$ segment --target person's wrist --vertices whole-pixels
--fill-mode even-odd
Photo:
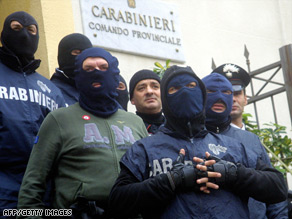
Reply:
[[[176,188],[172,174],[169,172],[167,172],[167,176],[171,187],[174,192]]]

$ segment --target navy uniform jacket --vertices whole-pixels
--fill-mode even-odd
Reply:
[[[31,64],[32,67],[24,70],[15,71],[3,64],[0,59],[0,216],[3,209],[8,208],[16,208],[17,205],[18,193],[27,164],[33,144],[40,126],[46,115],[50,112],[58,108],[66,106],[63,96],[58,88],[50,81],[35,71],[34,60]]]
[[[225,130],[220,133],[220,134],[235,138],[241,142],[246,148],[248,156],[248,160],[251,165],[252,163],[252,168],[256,168],[257,159],[261,159],[265,163],[270,166],[271,166],[270,160],[266,152],[266,151],[257,135],[254,134],[248,131],[242,130],[229,125]],[[248,205],[250,213],[250,218],[264,219],[265,218],[288,218],[288,206],[287,201],[285,201],[275,204],[266,205],[265,203],[259,202],[250,197]]]
[[[63,95],[67,106],[71,105],[79,101],[79,92],[76,87],[75,82],[73,79],[67,78],[61,73],[59,69],[56,69],[56,71],[53,75],[50,80],[60,89]]]

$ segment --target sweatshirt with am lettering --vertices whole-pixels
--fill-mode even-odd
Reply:
[[[95,116],[81,108],[78,102],[66,108],[61,108],[49,114],[44,121],[40,129],[38,136],[38,142],[34,145],[19,195],[19,208],[39,208],[45,206],[41,201],[45,191],[46,179],[50,176],[54,186],[52,202],[52,208],[68,208],[77,201],[78,197],[82,197],[88,200],[96,201],[97,206],[104,209],[107,205],[107,201],[111,188],[119,174],[120,170],[119,161],[128,148],[129,149],[134,142],[140,139],[149,136],[142,119],[134,114],[120,109],[109,117],[105,118]]]

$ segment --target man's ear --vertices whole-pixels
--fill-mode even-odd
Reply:
[[[135,105],[135,102],[133,97],[130,101],[132,105]]]
[[[244,101],[245,105],[246,106],[248,102],[247,100],[247,96],[245,94],[244,97],[245,103]]]

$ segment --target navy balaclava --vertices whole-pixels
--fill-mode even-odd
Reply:
[[[3,28],[1,35],[1,42],[4,50],[11,52],[18,57],[23,66],[27,64],[32,60],[34,60],[34,55],[38,47],[39,35],[38,25],[35,19],[29,14],[23,11],[19,11],[9,15],[5,20]],[[10,25],[12,21],[17,21],[24,27],[18,31],[11,29]],[[36,25],[37,29],[36,35],[33,35],[25,28],[30,25]]]
[[[80,93],[79,102],[80,106],[84,109],[98,116],[103,117],[107,117],[111,115],[117,111],[120,106],[116,100],[117,94],[117,89],[119,82],[119,77],[118,60],[108,52],[101,48],[94,47],[86,49],[80,54],[76,57],[75,68],[76,73],[75,80],[76,86]],[[89,57],[100,57],[104,59],[108,62],[108,69],[105,71],[101,71],[96,69],[89,72],[85,71],[82,67],[84,60]],[[93,87],[91,83],[98,82],[102,85],[97,88]]]
[[[193,76],[186,74],[182,73],[171,79],[167,86],[167,91],[171,87],[176,87],[180,88],[178,91],[172,94],[167,93],[167,98],[169,106],[172,112],[176,112],[175,113],[178,118],[184,119],[188,119],[189,120],[199,114],[203,109],[203,99],[202,92],[199,86],[198,87],[198,82]],[[193,88],[191,88],[187,87],[185,86],[192,82],[196,82],[197,86]],[[178,104],[180,103],[188,103],[186,104]]]
[[[90,40],[84,35],[79,33],[74,33],[66,36],[61,40],[58,46],[58,59],[59,69],[63,71],[67,77],[74,79],[75,75],[74,68],[75,70],[75,61],[76,55],[72,55],[71,52],[74,50],[79,50],[83,51],[84,49],[91,48],[92,44]]]
[[[161,82],[161,94],[162,106],[164,114],[166,118],[166,122],[165,126],[170,129],[184,136],[192,137],[204,129],[204,120],[205,118],[204,113],[206,94],[205,87],[203,83],[196,75],[190,67],[182,67],[174,65],[166,70]],[[176,93],[172,94],[168,94],[168,89],[173,86],[179,88],[180,88]],[[184,87],[191,82],[196,82],[197,86],[193,88]]]
[[[231,94],[224,94],[223,91],[233,91],[232,86],[232,85],[228,79],[222,75],[217,73],[212,73],[202,79],[203,83],[204,83],[207,90],[213,91],[214,92],[210,93],[207,92],[206,113],[206,123],[208,123],[220,126],[222,124],[228,121],[232,110],[233,100],[233,95]],[[226,110],[224,112],[220,113],[215,112],[211,109],[214,104],[219,101],[222,101],[225,105],[226,106]]]
[[[125,90],[123,90],[117,89],[118,94],[117,98],[116,98],[118,102],[125,111],[127,111],[127,107],[129,99],[129,95],[126,82],[124,78],[120,75],[119,80],[119,82],[121,82],[125,84]]]

